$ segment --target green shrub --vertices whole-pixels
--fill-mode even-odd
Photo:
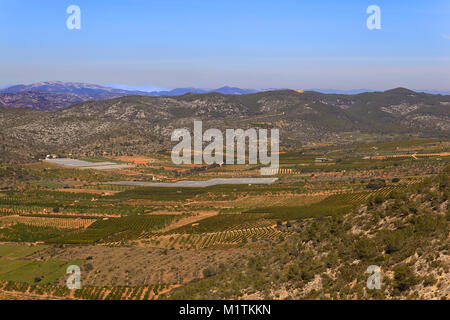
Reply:
[[[384,179],[371,179],[369,183],[366,186],[367,189],[375,190],[378,189],[385,187],[386,187],[386,183]]]
[[[394,270],[394,288],[397,289],[402,292],[408,290],[412,287],[418,283],[417,278],[413,270],[409,266],[405,265],[398,265]]]

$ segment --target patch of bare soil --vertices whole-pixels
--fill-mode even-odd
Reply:
[[[137,156],[118,156],[113,159],[115,159],[121,161],[138,165],[141,164],[146,164],[151,163],[157,161],[157,159],[141,156],[135,155]]]
[[[83,286],[138,286],[162,283],[174,285],[203,277],[203,270],[210,266],[216,268],[221,264],[226,266],[232,264],[245,256],[258,255],[260,250],[243,248],[223,249],[179,250],[166,250],[155,248],[130,246],[112,247],[97,245],[95,246],[67,246],[63,248],[52,247],[45,251],[38,254],[45,259],[49,258],[68,261],[79,260],[86,260],[81,266]],[[65,278],[63,276],[59,281],[59,285],[64,285]]]

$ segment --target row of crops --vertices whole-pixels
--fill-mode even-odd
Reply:
[[[22,223],[17,223],[6,227],[4,226],[0,228],[0,241],[17,242],[26,242],[47,241],[54,238],[59,237],[71,231],[70,229],[66,229],[43,226],[37,226],[29,225]]]
[[[133,214],[143,214],[152,208],[147,206],[126,203],[122,200],[129,200],[130,198],[111,199],[106,197],[84,193],[77,193],[41,190],[30,190],[25,192],[11,191],[2,192],[0,198],[0,209],[12,209],[16,213],[32,213],[55,212],[72,213],[95,214],[114,214],[118,215]]]
[[[346,213],[357,206],[366,202],[371,196],[380,195],[385,196],[394,190],[402,190],[407,186],[397,185],[383,188],[373,191],[365,191],[332,195],[317,203],[304,206],[282,206],[262,207],[249,210],[242,214],[222,214],[201,220],[196,223],[178,228],[170,231],[165,234],[185,234],[192,235],[186,243],[180,243],[184,238],[180,238],[180,242],[169,241],[168,247],[206,248],[219,244],[235,244],[250,238],[272,239],[278,236],[270,227],[274,220],[291,220],[300,218],[319,217],[330,215]],[[162,228],[184,215],[128,215],[120,218],[86,219],[78,219],[61,213],[61,217],[45,217],[41,215],[16,217],[8,216],[2,217],[5,224],[11,223],[16,225],[0,232],[0,239],[7,241],[47,241],[53,243],[72,243],[89,244],[99,242],[109,243],[141,238],[146,239],[151,238],[155,231]],[[0,208],[0,212],[5,211],[5,214],[23,214],[26,210],[14,208]],[[248,229],[256,234],[238,234]],[[62,232],[57,229],[77,229],[70,232]]]
[[[334,194],[317,203],[304,206],[281,206],[261,207],[248,210],[247,214],[267,213],[266,219],[292,220],[302,218],[317,218],[327,216],[344,214],[357,207],[367,202],[369,198],[378,195],[385,196],[394,190],[398,191],[405,190],[407,186],[398,186],[390,186],[379,189],[375,191],[366,191],[347,193]]]
[[[256,226],[265,218],[266,214],[221,214],[203,219],[193,224],[180,227],[172,230],[165,234],[174,234],[178,233],[185,234],[196,234],[216,232],[225,231],[234,228],[242,228],[243,225],[256,224]]]
[[[148,300],[154,298],[159,295],[162,290],[169,288],[169,284],[154,284],[156,285],[140,286],[132,287],[120,286],[116,286],[111,288],[105,287],[101,287],[87,286],[75,291],[73,297],[86,300]]]
[[[229,231],[213,233],[201,236],[198,242],[194,242],[194,248],[203,248],[220,247],[224,245],[235,245],[245,243],[250,241],[265,240],[274,240],[286,234],[277,230],[273,227],[258,227],[256,228],[240,229]]]
[[[118,218],[106,218],[97,220],[85,230],[81,231],[77,231],[51,240],[48,242],[57,243],[74,243],[89,244],[101,241],[104,242],[108,242],[121,241],[131,239],[135,239],[142,235],[149,234],[153,231],[163,228],[173,221],[182,217],[182,215],[147,215],[143,216],[139,215],[131,215]]]
[[[163,187],[138,187],[112,195],[104,197],[104,199],[142,199],[158,201],[183,201],[190,199],[202,197],[206,200],[219,199],[225,197],[229,199],[234,199],[245,194],[254,195],[259,195],[267,193],[286,192],[298,192],[298,187],[281,184],[261,185],[256,185],[217,185],[206,188],[194,187],[175,187],[171,188]]]
[[[98,200],[80,201],[67,202],[55,201],[51,202],[47,201],[42,201],[30,199],[8,198],[0,198],[0,212],[19,214],[25,214],[29,213],[36,214],[48,212],[52,212],[86,214],[109,214],[116,215],[139,214],[144,214],[153,208],[141,205],[134,205],[113,201],[106,201],[102,199]]]
[[[88,219],[66,218],[52,218],[42,217],[20,216],[6,216],[0,218],[0,226],[6,224],[15,224],[20,223],[33,226],[42,227],[49,227],[65,229],[75,229],[86,228],[97,220],[93,219]]]
[[[157,236],[150,238],[150,243],[168,249],[188,249],[221,248],[239,245],[247,243],[247,242],[263,240],[268,241],[275,240],[280,238],[286,236],[286,232],[282,232],[278,230],[273,226],[262,226],[260,227],[245,228],[239,229],[235,228],[232,230],[217,232],[198,234],[174,234],[167,241],[161,240],[161,237]],[[119,243],[111,243],[108,245],[119,245]]]
[[[171,287],[167,284],[152,284],[144,286],[129,287],[125,286],[105,287],[87,286],[80,289],[71,291],[66,286],[50,285],[30,285],[26,283],[13,281],[7,281],[3,282],[0,282],[0,290],[10,292],[21,293],[32,296],[42,296],[58,298],[73,298],[85,300],[147,300],[156,298],[162,291]]]

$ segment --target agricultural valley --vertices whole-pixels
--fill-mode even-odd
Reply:
[[[213,93],[191,93],[174,97],[153,97],[137,95],[108,96],[102,101],[84,99],[43,110],[41,103],[37,108],[0,108],[0,299],[77,299],[100,300],[213,299],[450,299],[450,134],[450,96],[425,94],[399,88],[383,92],[343,95],[285,90],[236,95]],[[269,184],[218,184],[206,187],[184,186],[140,186],[138,182],[171,183],[217,179],[260,178],[261,164],[221,165],[173,164],[170,157],[172,129],[192,127],[194,119],[201,119],[210,128],[280,128],[280,167]],[[382,276],[381,289],[368,289],[366,269],[372,265],[380,266]],[[81,268],[81,289],[68,290],[66,269],[73,264]],[[44,158],[84,160],[84,169],[44,160]]]

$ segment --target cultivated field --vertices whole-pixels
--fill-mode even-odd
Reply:
[[[363,242],[379,238],[378,233],[408,230],[407,221],[423,232],[431,225],[440,226],[444,221],[423,222],[411,217],[404,221],[384,213],[393,206],[403,218],[414,212],[437,212],[444,217],[448,206],[446,183],[442,192],[432,188],[429,195],[415,209],[407,202],[419,196],[405,196],[440,177],[449,173],[444,169],[450,164],[449,143],[446,139],[405,139],[400,141],[363,143],[340,147],[320,145],[282,153],[280,157],[280,169],[269,184],[257,184],[252,180],[239,184],[218,184],[205,187],[201,181],[219,178],[232,180],[259,178],[260,167],[256,165],[240,165],[213,167],[171,165],[167,154],[120,156],[66,164],[66,159],[59,165],[46,162],[5,166],[0,169],[5,183],[0,196],[0,299],[158,299],[208,295],[214,279],[224,279],[225,275],[234,275],[229,287],[221,289],[221,297],[256,298],[278,298],[295,297],[332,298],[332,294],[321,289],[326,281],[363,281],[361,276],[354,276],[353,266],[342,261],[354,245],[361,256],[354,261],[365,261],[367,253],[372,264],[385,263],[395,284],[394,269],[408,261],[422,261],[420,256],[413,257],[405,250],[405,257],[390,247],[379,256],[369,256],[369,250]],[[437,244],[443,249],[436,261],[436,282],[425,280],[415,286],[418,296],[442,298],[443,289],[448,283],[448,238],[428,242]],[[251,267],[255,275],[266,269],[258,263],[270,260],[274,267],[272,282],[296,283],[297,289],[272,290],[266,280],[249,275],[240,277],[238,273]],[[72,264],[80,266],[82,273],[82,290],[71,290],[65,287],[67,267]],[[400,240],[383,235],[379,243],[395,247]],[[347,297],[374,298],[366,292],[358,293],[349,287]],[[366,221],[377,218],[372,226],[360,223],[357,217],[365,215]],[[346,229],[342,229],[351,213],[355,222]],[[406,290],[388,292],[401,298]],[[103,170],[109,161],[118,167]],[[157,180],[165,185],[144,186]],[[316,257],[308,256],[321,245]],[[370,229],[374,226],[383,226],[383,231]],[[350,237],[366,235],[366,240]],[[317,158],[330,159],[322,163]],[[409,234],[415,231],[400,231]],[[287,269],[278,266],[281,262]]]

